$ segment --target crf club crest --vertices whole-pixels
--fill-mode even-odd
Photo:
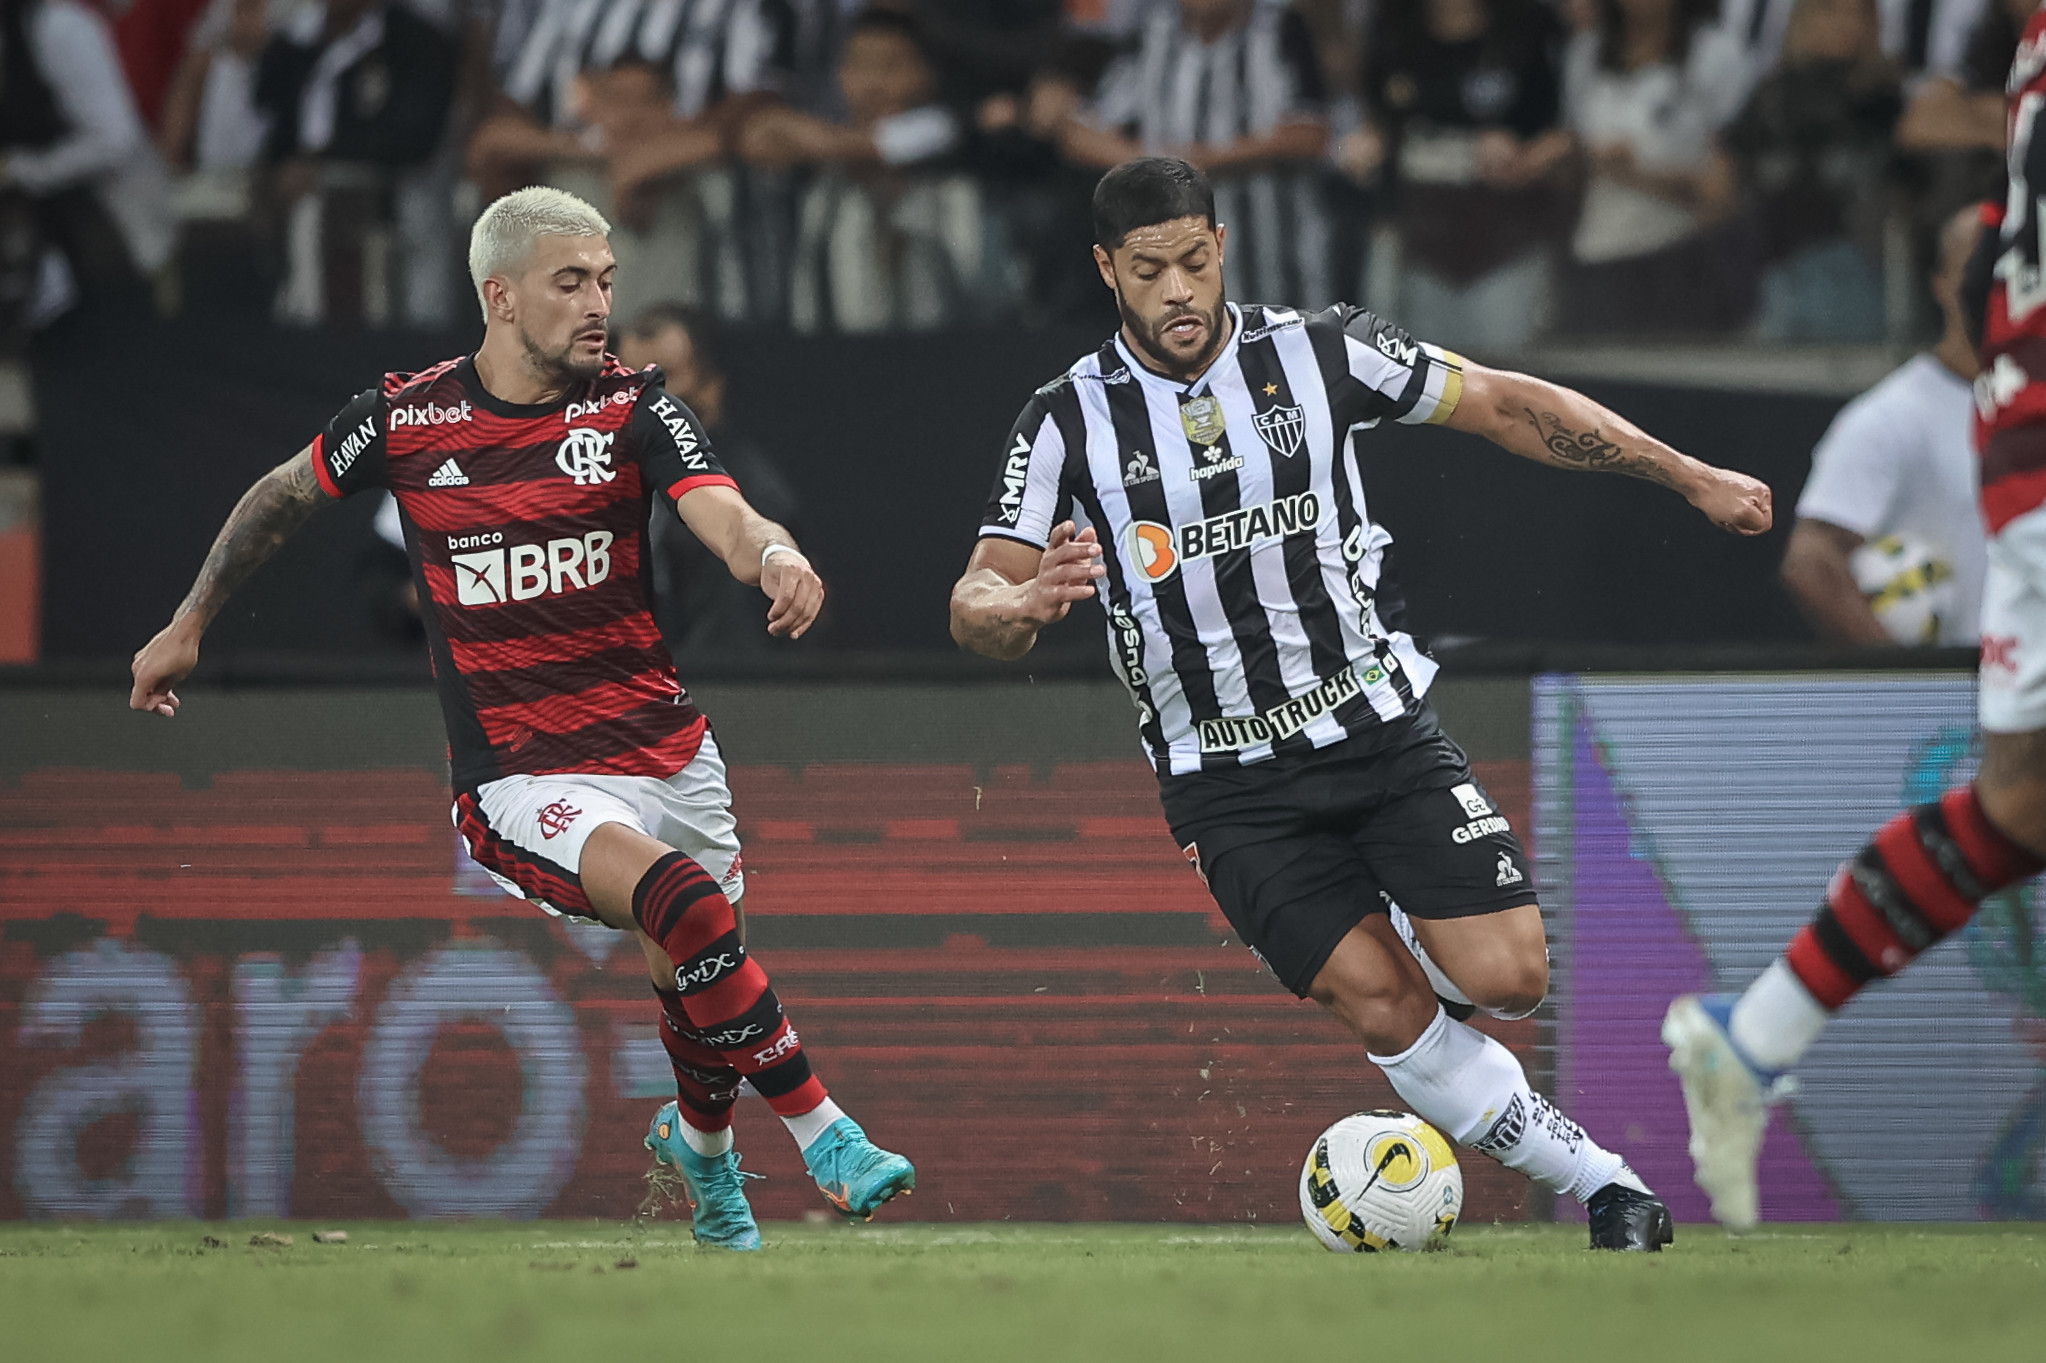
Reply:
[[[611,467],[612,457],[610,448],[615,439],[615,432],[600,432],[590,428],[579,427],[571,430],[557,449],[556,464],[580,486],[611,482],[617,475]]]

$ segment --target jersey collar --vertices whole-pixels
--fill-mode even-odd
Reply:
[[[1198,394],[1209,387],[1219,371],[1233,361],[1244,330],[1244,322],[1239,304],[1229,302],[1224,305],[1231,320],[1230,335],[1224,347],[1197,380],[1189,384],[1165,377],[1146,367],[1129,348],[1119,328],[1112,337],[1113,346],[1122,363],[1142,382],[1175,394]]]
[[[474,353],[462,358],[455,370],[456,377],[478,408],[497,416],[528,419],[565,412],[570,403],[587,397],[595,381],[585,381],[576,385],[555,402],[539,404],[517,404],[504,401],[489,392],[476,370]],[[615,360],[607,354],[607,365],[599,379],[614,373]]]

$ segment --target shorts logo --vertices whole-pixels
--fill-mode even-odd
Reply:
[[[615,432],[601,432],[588,428],[576,428],[571,430],[558,447],[555,462],[579,486],[605,484],[615,479],[616,473],[611,467],[612,457],[610,449],[615,439]]]
[[[565,798],[552,802],[541,809],[537,815],[543,838],[550,840],[567,831],[572,822],[584,812],[574,807]]]
[[[1986,635],[1982,638],[1980,667],[1983,671],[2000,670],[2015,673],[2018,667],[2017,653],[2019,641],[2015,635]]]
[[[1309,491],[1174,528],[1154,522],[1134,521],[1127,535],[1133,564],[1138,574],[1153,584],[1169,578],[1182,564],[1254,547],[1261,542],[1317,528],[1323,511],[1317,494]]]
[[[1354,665],[1317,685],[1313,690],[1278,705],[1259,716],[1226,717],[1198,722],[1202,752],[1228,752],[1266,744],[1296,735],[1312,721],[1336,709],[1349,700],[1362,694],[1362,686]]]
[[[1525,877],[1521,871],[1514,863],[1509,853],[1502,851],[1499,855],[1497,867],[1496,887],[1505,887],[1522,883]]]
[[[1260,436],[1271,449],[1282,457],[1290,458],[1298,452],[1303,442],[1305,430],[1305,416],[1304,407],[1297,405],[1273,408],[1269,411],[1257,414],[1253,419],[1253,423]]]
[[[1494,812],[1493,807],[1473,783],[1461,783],[1451,787],[1450,793],[1459,801],[1467,815],[1473,819],[1481,818]]]
[[[1209,886],[1208,878],[1202,863],[1201,857],[1197,842],[1190,842],[1182,848],[1183,854],[1205,887]]]

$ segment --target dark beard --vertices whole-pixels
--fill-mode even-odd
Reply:
[[[557,353],[550,354],[542,350],[532,336],[521,329],[520,338],[526,357],[534,372],[550,386],[565,390],[573,385],[593,379],[603,372],[603,358],[601,354],[595,362],[585,365],[573,360],[574,337]]]
[[[1155,328],[1149,327],[1128,306],[1119,286],[1115,290],[1116,303],[1127,333],[1136,340],[1137,348],[1150,367],[1169,377],[1180,378],[1201,372],[1216,357],[1226,337],[1221,321],[1226,312],[1226,298],[1219,299],[1214,313],[1202,314],[1191,310],[1175,313],[1163,319]],[[1163,350],[1157,336],[1172,322],[1186,315],[1200,316],[1208,325],[1208,343],[1196,357],[1183,361]]]

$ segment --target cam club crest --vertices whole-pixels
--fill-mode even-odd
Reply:
[[[1256,414],[1253,423],[1259,435],[1276,454],[1289,459],[1297,453],[1303,443],[1305,430],[1305,414],[1302,405],[1278,407]]]
[[[1198,446],[1214,446],[1222,439],[1226,431],[1226,422],[1220,400],[1210,394],[1186,399],[1179,408],[1183,428],[1189,440]]]

